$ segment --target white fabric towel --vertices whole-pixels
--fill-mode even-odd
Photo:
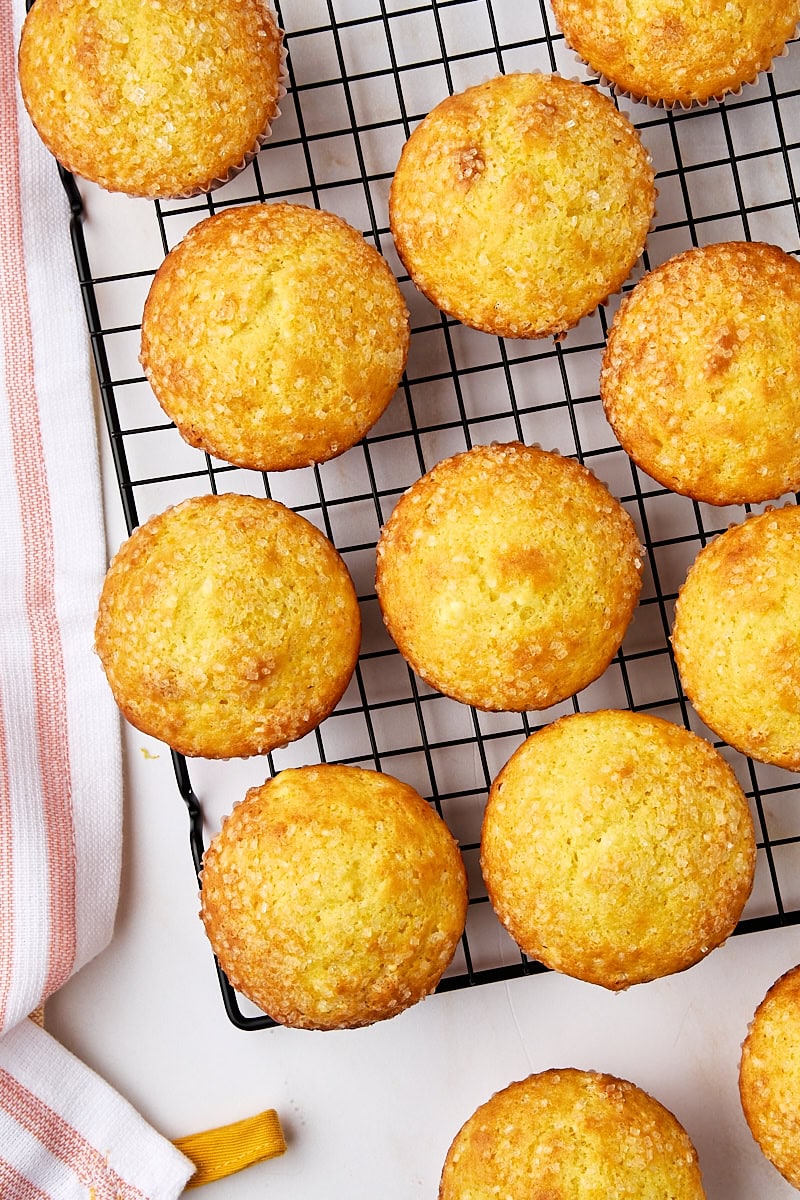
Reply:
[[[54,162],[42,146],[24,110],[16,80],[16,50],[25,9],[22,0],[0,6],[0,303],[3,309],[0,346],[0,862],[0,1193],[4,1198],[145,1197],[160,1200],[179,1195],[193,1166],[84,1066],[24,1018],[108,943],[112,934],[120,874],[121,778],[119,719],[92,648],[94,613],[106,562],[88,339],[68,233],[69,211]]]
[[[9,1200],[32,1198],[112,1200],[141,1200],[180,1196],[192,1168],[187,1159],[152,1129],[124,1099],[31,1021],[24,1021],[2,1038],[0,1057],[0,1195]]]

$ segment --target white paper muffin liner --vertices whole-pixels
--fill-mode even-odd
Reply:
[[[658,108],[667,111],[687,111],[691,109],[706,109],[711,102],[720,102],[723,98],[740,96],[745,88],[757,86],[763,76],[771,74],[776,61],[788,55],[789,43],[795,39],[800,31],[799,24],[781,50],[776,53],[768,66],[754,73],[752,77],[742,81],[734,88],[729,88],[718,94],[702,99],[694,99],[690,101],[677,100],[672,102],[629,91],[597,69],[577,52],[564,34],[564,43],[573,54],[575,61],[591,73],[597,79],[599,84],[608,90],[616,97],[645,105],[650,108]]]

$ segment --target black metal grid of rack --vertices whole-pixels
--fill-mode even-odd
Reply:
[[[597,379],[614,300],[559,341],[508,342],[466,329],[434,309],[412,288],[394,252],[386,211],[389,182],[403,143],[414,125],[445,95],[502,71],[553,70],[598,86],[564,44],[545,0],[521,13],[515,0],[432,0],[424,5],[382,0],[309,0],[277,6],[288,49],[289,90],[270,140],[247,170],[211,195],[172,203],[121,200],[115,211],[121,239],[131,218],[150,227],[141,263],[95,264],[84,210],[92,214],[92,192],[61,173],[73,208],[72,237],[127,529],[188,494],[237,489],[281,499],[318,525],[338,547],[355,578],[364,621],[364,644],[353,681],[335,713],[301,743],[269,755],[254,768],[263,776],[299,762],[340,761],[374,767],[407,779],[434,803],[460,841],[470,876],[470,911],[462,945],[440,991],[542,971],[505,937],[488,904],[477,864],[480,818],[491,779],[526,735],[563,713],[611,706],[658,713],[707,735],[732,762],[752,804],[759,844],[756,887],[737,933],[800,923],[800,786],[796,775],[742,758],[704,729],[682,694],[669,647],[672,606],[686,570],[702,545],[750,508],[715,509],[669,493],[636,469],[615,441],[601,414]],[[333,463],[276,476],[241,471],[184,445],[151,396],[137,362],[140,308],[156,266],[193,223],[229,205],[276,199],[310,204],[342,214],[385,254],[401,282],[412,316],[412,343],[406,375],[388,411],[361,444]],[[409,670],[381,627],[374,590],[374,548],[380,526],[406,487],[442,457],[477,443],[518,438],[572,455],[596,472],[632,514],[647,550],[645,583],[636,621],[603,679],[545,714],[491,714],[474,711],[430,690]],[[657,169],[658,211],[643,261],[627,283],[680,249],[719,240],[766,240],[800,252],[800,142],[790,136],[800,125],[800,46],[793,45],[771,73],[723,102],[673,112],[618,100],[639,130]],[[173,754],[177,787],[189,810],[191,851],[197,870],[214,820],[210,791],[221,776]],[[274,1023],[242,1002],[220,974],[227,1016],[241,1029],[260,1028]]]

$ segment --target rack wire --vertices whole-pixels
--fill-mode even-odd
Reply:
[[[364,640],[354,679],[334,714],[298,743],[238,767],[242,789],[287,766],[334,760],[376,768],[403,778],[431,800],[461,843],[470,881],[470,904],[465,937],[439,990],[450,990],[539,972],[541,965],[525,957],[502,930],[487,901],[478,864],[480,822],[490,781],[526,735],[562,714],[608,707],[658,713],[710,738],[731,762],[750,800],[759,838],[756,883],[737,934],[800,923],[800,790],[797,775],[750,761],[722,744],[702,724],[683,695],[668,643],[674,602],[689,565],[708,539],[745,515],[751,507],[718,509],[671,494],[636,468],[618,446],[602,414],[598,391],[599,363],[616,300],[584,320],[561,341],[505,341],[467,329],[435,310],[411,285],[394,251],[387,218],[387,192],[402,145],[417,122],[444,96],[503,71],[554,71],[599,86],[563,43],[546,0],[521,7],[516,0],[299,0],[276,8],[287,37],[289,88],[272,136],[250,167],[221,189],[191,201],[152,202],[113,197],[102,207],[96,190],[61,172],[73,211],[72,236],[120,497],[128,529],[187,495],[231,490],[273,496],[302,513],[330,537],[351,569],[361,603]],[[277,475],[243,471],[187,446],[159,409],[137,363],[141,307],[156,267],[192,224],[226,206],[277,200],[306,203],[341,214],[385,255],[401,283],[412,317],[411,352],[401,387],[381,421],[359,445],[332,463]],[[578,696],[544,713],[480,713],[434,692],[410,671],[383,630],[374,590],[374,550],[379,530],[402,492],[437,461],[476,443],[516,439],[557,449],[591,467],[632,514],[647,552],[644,589],[635,621],[607,673]],[[800,47],[796,43],[755,86],[706,107],[669,111],[617,99],[653,156],[659,191],[658,211],[643,260],[625,286],[682,248],[723,240],[763,240],[800,252],[800,145],[790,134],[800,126]],[[207,840],[234,798],[233,766],[173,756],[177,786],[189,812],[191,853],[198,872]],[[242,1030],[274,1024],[235,993],[219,973],[228,1018]],[[117,224],[116,250],[109,258],[108,220]],[[99,225],[105,249],[95,252]]]

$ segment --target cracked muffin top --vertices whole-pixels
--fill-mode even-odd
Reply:
[[[466,874],[458,847],[441,817],[413,788],[389,775],[353,766],[328,764],[284,770],[260,787],[252,788],[233,810],[204,856],[200,911],[213,949],[232,984],[281,1024],[310,1029],[354,1028],[397,1015],[433,990],[452,957],[465,924],[467,903]]]
[[[409,341],[409,317],[400,289],[385,260],[363,236],[337,215],[303,206],[282,203],[245,205],[218,213],[197,224],[170,253],[156,273],[144,308],[140,359],[155,395],[186,441],[236,465],[259,470],[283,470],[325,461],[352,447],[377,421],[395,393],[405,365]]]
[[[797,397],[800,392],[800,264],[783,249],[763,243],[731,242],[707,245],[678,254],[645,275],[622,302],[611,327],[601,368],[600,391],[606,416],[623,448],[650,476],[672,490],[718,506],[775,499],[800,487],[800,424],[797,419]]]
[[[400,257],[414,283],[438,308],[470,326],[506,337],[531,338],[563,334],[620,288],[642,252],[654,212],[655,195],[653,169],[636,129],[608,98],[595,89],[553,74],[514,74],[496,77],[445,99],[414,129],[402,152],[390,191],[390,225]]]
[[[738,90],[742,84],[752,82],[781,52],[800,20],[799,0],[705,0],[700,4],[682,0],[553,0],[553,12],[567,42],[592,69],[635,99],[686,107]]]
[[[460,1129],[445,1159],[438,1200],[529,1200],[536,1196],[549,1200],[597,1200],[601,1197],[619,1200],[705,1200],[697,1154],[688,1134],[669,1110],[643,1090],[628,1081],[598,1072],[565,1068],[544,1071],[507,1086],[478,1108]]]
[[[724,941],[734,930],[752,888],[756,849],[752,816],[733,770],[709,742],[673,723],[641,713],[610,710],[569,715],[532,734],[513,754],[492,785],[482,830],[481,864],[489,898],[502,923],[528,956],[566,974],[616,991],[691,967]]]
[[[403,494],[382,531],[377,548],[376,591],[387,629],[408,662],[430,685],[455,699],[489,710],[545,709],[584,688],[604,671],[618,649],[632,617],[641,589],[642,551],[632,519],[601,481],[575,460],[520,443],[482,446],[440,462]]]
[[[360,642],[360,619],[356,593],[345,564],[328,539],[310,522],[274,500],[231,494],[192,497],[139,526],[114,556],[102,588],[94,642],[118,705],[131,724],[184,754],[212,758],[245,757],[266,752],[304,735],[327,717],[342,696],[354,669]]]
[[[284,87],[282,35],[267,0],[36,0],[25,20],[19,49],[19,77],[25,105],[45,145],[67,169],[111,191],[156,198],[191,195],[208,190],[225,180],[253,154],[270,131]]]

